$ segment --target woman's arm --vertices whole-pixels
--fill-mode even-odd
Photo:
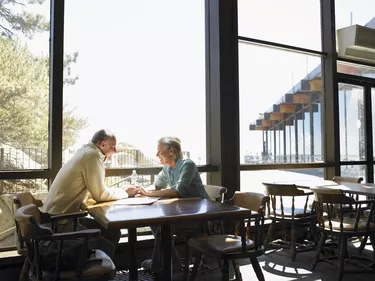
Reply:
[[[140,193],[143,195],[153,197],[170,197],[175,198],[179,197],[179,193],[173,189],[152,190],[147,190],[143,188],[140,188]]]

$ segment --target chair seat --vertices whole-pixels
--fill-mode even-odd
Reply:
[[[100,250],[96,249],[95,254],[90,257],[86,262],[86,264],[83,269],[80,280],[87,278],[91,278],[95,276],[101,276],[106,275],[111,277],[108,279],[112,279],[116,273],[116,269],[114,264],[107,254]],[[74,279],[76,272],[73,270],[60,271],[60,280],[69,279]]]
[[[294,217],[302,217],[311,215],[311,211],[310,209],[306,209],[306,213],[304,215],[304,209],[302,208],[295,208],[294,211]],[[291,207],[284,207],[284,217],[292,217],[292,211]],[[276,209],[276,215],[280,217],[282,217],[282,214],[281,209]]]
[[[348,217],[344,217],[343,220],[343,230],[346,231],[353,231],[354,229],[355,224],[356,220],[353,218]],[[339,218],[335,218],[331,220],[332,224],[332,229],[336,230],[340,230],[340,220]],[[358,231],[365,231],[366,225],[366,221],[364,220],[359,220],[358,225]],[[330,229],[328,220],[326,220],[324,221],[325,225],[325,229],[328,230]],[[370,223],[369,228],[371,229],[375,229],[375,225],[374,223]]]
[[[242,251],[241,237],[239,236],[237,237],[233,235],[212,235],[210,236],[193,238],[189,240],[189,246],[198,249],[202,252],[207,252],[219,254],[222,253],[232,253]],[[254,246],[254,242],[248,238],[246,241],[246,249],[252,249]]]

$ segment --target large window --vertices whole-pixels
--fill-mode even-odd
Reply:
[[[103,5],[103,1],[95,0],[78,1],[68,0],[65,4],[65,54],[71,58],[71,83],[64,83],[64,102],[67,109],[64,113],[64,161],[70,158],[78,148],[89,141],[94,132],[102,128],[111,129],[117,136],[117,153],[109,164],[111,168],[151,167],[160,165],[155,156],[158,137],[173,135],[180,137],[185,157],[189,157],[198,165],[206,164],[205,97],[205,68],[204,1],[197,0],[175,1],[171,0],[155,1],[111,1],[111,5]],[[89,5],[90,13],[86,12]]]
[[[366,151],[365,150],[365,144],[364,105],[364,95],[362,87],[343,83],[339,83],[339,99],[340,129],[340,157],[342,161],[346,161],[365,160]]]
[[[12,172],[20,173],[35,170],[41,171],[49,168],[48,156],[49,124],[49,19],[50,1],[0,1],[0,174]],[[1,219],[0,232],[0,250],[6,248],[15,246],[15,226],[12,213],[12,206],[11,193],[29,191],[37,196],[47,192],[47,179],[32,179],[36,177],[17,179],[10,179],[0,180],[0,215]]]
[[[277,1],[273,0],[264,0],[260,1],[254,0],[238,0],[238,27],[240,36],[259,39],[274,42],[316,50],[321,50],[321,36],[320,13],[320,1],[316,0],[306,0],[302,1],[296,0]]]
[[[246,164],[275,163],[295,163],[314,162],[322,160],[322,143],[321,106],[322,100],[321,65],[321,58],[317,56],[306,55],[269,48],[261,47],[244,43],[239,43],[239,76],[240,106],[240,155],[241,163]]]
[[[33,4],[23,4],[24,1],[0,1],[0,8],[0,129],[0,170],[48,169],[48,121],[49,99],[49,5],[49,1]]]

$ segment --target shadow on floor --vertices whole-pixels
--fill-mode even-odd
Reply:
[[[298,254],[295,262],[290,261],[290,252],[286,250],[272,250],[267,252],[264,256],[258,258],[261,267],[266,280],[291,280],[315,281],[320,280],[325,281],[336,280],[336,267],[324,262],[319,263],[314,271],[311,270],[311,263],[316,251],[312,251]],[[207,263],[212,269],[212,271],[206,270],[200,271],[195,281],[207,281],[220,280],[221,274],[217,261],[213,259],[206,259]],[[257,280],[256,276],[249,261],[247,260],[239,260],[243,280]],[[353,275],[348,274],[343,277],[343,281],[356,280],[362,281],[365,280],[374,280],[375,274],[357,274]],[[157,280],[156,276],[144,271],[140,270],[138,280],[142,281]],[[128,281],[128,276],[127,271],[119,271],[114,280],[115,281]],[[362,255],[372,259],[373,253],[371,246],[367,246],[366,249]],[[174,268],[174,280],[182,280],[182,274],[178,268]],[[350,251],[356,253],[359,242],[353,244]],[[235,277],[231,266],[230,271],[231,278]]]

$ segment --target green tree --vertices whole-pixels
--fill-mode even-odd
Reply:
[[[19,41],[8,38],[0,38],[0,144],[5,144],[17,147],[33,147],[41,148],[46,152],[48,145],[48,128],[49,94],[48,58],[35,56],[23,45]],[[73,110],[64,110],[64,120],[63,124],[64,136],[63,144],[64,148],[73,145],[77,136],[77,132],[86,125],[86,120],[75,116]]]
[[[47,22],[44,16],[40,14],[34,14],[29,12],[25,9],[27,5],[42,4],[46,1],[44,0],[0,0],[0,32],[3,37],[13,37],[15,34],[15,32],[20,32],[29,38],[32,38],[33,34],[37,32],[47,31],[49,28],[49,22]]]
[[[0,52],[0,144],[21,147],[37,147],[46,151],[48,146],[48,121],[49,99],[49,57],[36,57],[16,38],[22,34],[31,40],[35,33],[49,30],[49,23],[42,14],[28,12],[27,10],[34,5],[43,4],[46,0],[0,0],[0,31],[1,35]],[[63,149],[74,144],[79,130],[86,126],[86,122],[83,118],[79,118],[74,115],[74,110],[67,110],[64,105],[64,132]],[[79,77],[71,75],[71,65],[77,61],[78,53],[65,55],[64,66],[64,84],[73,85]]]

